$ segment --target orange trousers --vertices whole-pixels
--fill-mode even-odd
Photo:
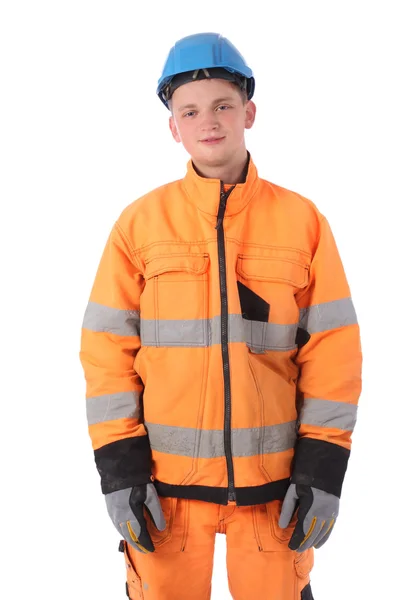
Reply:
[[[309,583],[311,570],[313,566],[313,549],[300,553],[290,550],[288,543],[294,528],[294,519],[287,529],[279,529],[278,522],[282,501],[275,501],[262,505],[243,507],[232,504],[225,506],[194,500],[160,497],[167,525],[164,531],[158,531],[145,511],[145,516],[156,552],[146,554],[138,552],[125,542],[121,543],[121,548],[124,552],[127,574],[127,594],[131,600],[210,600],[215,538],[216,533],[226,534],[227,552],[226,560],[229,589],[234,600],[305,600],[313,599]]]

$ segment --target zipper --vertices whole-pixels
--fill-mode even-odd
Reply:
[[[230,369],[228,349],[228,313],[227,290],[226,263],[223,222],[225,213],[227,200],[234,186],[224,193],[223,183],[221,180],[220,200],[217,218],[217,239],[220,287],[221,305],[221,342],[223,369],[224,385],[224,447],[227,465],[228,481],[228,502],[232,502],[236,500],[232,452],[231,427],[231,392]]]

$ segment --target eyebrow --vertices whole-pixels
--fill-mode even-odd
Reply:
[[[227,97],[222,97],[217,99],[213,101],[214,104],[218,104],[222,102],[234,102],[235,100],[236,99],[230,96],[225,96]],[[197,106],[196,104],[193,103],[180,106],[177,110],[180,111],[191,108],[196,108]]]

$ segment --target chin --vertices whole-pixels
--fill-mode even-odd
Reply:
[[[227,152],[221,153],[210,153],[204,152],[206,153],[196,153],[193,157],[194,161],[198,160],[198,162],[211,167],[213,166],[217,167],[222,166],[229,162],[230,156]]]

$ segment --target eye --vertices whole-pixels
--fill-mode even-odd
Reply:
[[[186,113],[182,116],[184,117],[188,117],[186,116],[190,115],[194,114],[194,111],[190,111]]]
[[[221,105],[217,108],[222,108],[227,109],[231,107],[227,105],[226,105]]]

